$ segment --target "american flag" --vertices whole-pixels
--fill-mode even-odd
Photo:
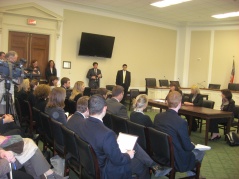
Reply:
[[[230,79],[230,83],[233,83],[234,79],[235,71],[235,63],[233,59],[233,62],[231,74]]]

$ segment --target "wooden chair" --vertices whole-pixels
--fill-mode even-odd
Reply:
[[[130,89],[130,97],[129,110],[130,110],[132,102],[133,98],[134,99],[140,94],[139,89]]]
[[[118,136],[119,132],[125,133],[128,133],[127,120],[123,118],[113,115],[111,115],[112,121],[112,129]]]
[[[150,157],[156,162],[164,166],[170,167],[172,168],[171,172],[167,175],[168,178],[173,179],[175,178],[176,170],[174,164],[175,164],[174,157],[174,149],[172,141],[172,137],[165,133],[159,131],[153,128],[149,127],[148,129],[147,127],[148,133],[148,138],[150,150]],[[197,162],[196,165],[196,174],[193,178],[199,179],[200,169],[201,165],[200,162]]]
[[[95,153],[93,149],[90,144],[89,144],[83,140],[77,135],[75,133],[75,137],[77,145],[79,151],[81,170],[81,178],[88,179],[100,179],[100,170],[98,165],[98,161]]]

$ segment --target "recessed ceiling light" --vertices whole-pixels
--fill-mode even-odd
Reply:
[[[181,3],[190,1],[192,0],[161,0],[163,1],[159,1],[151,4],[150,5],[162,8],[163,7],[165,7]]]
[[[226,18],[239,16],[239,11],[237,12],[233,12],[221,14],[213,15],[212,17],[220,19],[222,18]]]

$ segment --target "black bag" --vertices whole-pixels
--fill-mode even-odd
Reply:
[[[238,134],[235,132],[228,132],[230,133],[226,134],[226,138],[227,142],[230,146],[239,146],[239,134]]]

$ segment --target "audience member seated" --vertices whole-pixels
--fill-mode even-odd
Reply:
[[[100,169],[101,174],[101,178],[108,179],[132,179],[131,174],[136,174],[139,179],[150,179],[149,168],[150,167],[154,168],[155,176],[160,176],[165,175],[170,172],[171,168],[164,168],[155,163],[145,152],[140,146],[136,144],[134,150],[129,150],[125,153],[121,153],[118,145],[116,139],[116,135],[113,131],[108,128],[103,124],[102,119],[106,113],[107,108],[105,100],[101,95],[98,94],[91,96],[88,102],[89,110],[90,117],[82,122],[78,129],[78,133],[80,137],[91,145],[95,152],[97,157]]]
[[[0,119],[0,134],[5,136],[10,135],[20,135],[24,137],[24,134],[19,126],[16,125],[14,121],[13,116],[9,114],[7,114],[3,115]]]
[[[78,82],[75,82],[74,87],[73,86],[72,92],[69,98],[70,100],[78,102],[77,101],[78,99],[83,96],[83,94],[85,87],[84,82],[80,81],[76,81]]]
[[[221,110],[223,111],[234,112],[235,106],[235,102],[232,98],[232,94],[230,90],[228,89],[224,89],[222,90],[221,91],[221,95],[222,99]],[[220,134],[219,133],[218,125],[219,123],[222,124],[227,125],[227,120],[229,119],[222,118],[218,119],[211,119],[209,127],[209,132],[213,133],[210,140],[216,140],[221,138]],[[232,114],[232,118],[234,118],[234,114]]]
[[[127,119],[129,119],[127,112],[127,107],[122,104],[119,102],[123,99],[124,93],[124,88],[121,86],[117,85],[113,87],[112,92],[112,98],[106,100],[107,106],[107,112],[108,112],[117,116]]]
[[[187,122],[178,115],[178,110],[180,109],[181,105],[182,96],[179,92],[175,91],[169,93],[168,98],[168,108],[169,108],[166,112],[160,113],[156,115],[154,120],[154,124],[157,130],[164,132],[171,136],[174,148],[175,167],[177,171],[182,172],[186,172],[186,170],[189,177],[194,174],[190,171],[194,169],[196,161],[198,161],[202,162],[202,160],[204,156],[204,152],[202,151],[197,150],[194,145],[190,140],[188,133],[188,127]]]
[[[38,84],[38,80],[34,79],[32,81],[31,79],[30,86],[30,91],[28,96],[28,100],[30,103],[33,108],[35,105],[36,99],[34,94],[34,90],[35,90],[39,83]]]
[[[40,80],[40,74],[41,76],[40,68],[39,68],[37,60],[32,60],[30,69],[29,73],[32,73],[33,74],[33,78],[38,80],[39,82]]]
[[[66,77],[63,77],[61,80],[61,86],[64,90],[65,88],[66,94],[66,99],[70,99],[69,98],[71,94],[71,91],[69,90],[70,88],[70,79]]]
[[[37,86],[34,92],[35,98],[36,98],[36,102],[35,107],[41,111],[41,112],[45,112],[45,108],[48,101],[48,99],[50,92],[50,87],[48,85],[44,84],[41,84]]]
[[[144,110],[148,105],[148,96],[144,94],[139,94],[133,102],[133,106],[134,110],[130,115],[130,120],[135,123],[137,123],[141,125],[143,125],[147,127],[154,127],[153,123],[149,116],[144,114]]]
[[[46,113],[52,118],[59,122],[60,122],[65,125],[67,121],[67,118],[63,109],[65,105],[64,101],[65,101],[66,94],[64,89],[60,87],[56,87],[55,89],[54,87],[50,93],[48,102],[46,106],[45,113]]]
[[[48,81],[49,81],[49,85],[51,89],[51,90],[56,87],[57,87],[59,79],[57,79],[59,78],[55,76],[51,76]]]
[[[96,94],[100,94],[101,95],[106,99],[111,98],[112,97],[112,93],[105,88],[98,88]],[[110,95],[111,93],[111,97]]]
[[[182,96],[182,92],[177,84],[178,83],[172,82],[170,84],[170,89],[168,94],[173,91],[178,91]],[[165,100],[167,100],[168,95],[167,95]]]
[[[1,136],[0,134],[0,160],[1,158],[0,167],[0,174],[1,178],[6,177],[6,174],[10,172],[10,168],[9,163],[11,163],[13,171],[15,169],[19,169],[24,166],[26,172],[36,179],[41,179],[39,178],[48,179],[62,179],[65,177],[62,177],[53,172],[50,168],[49,164],[44,157],[41,152],[36,145],[31,139],[27,138],[21,138],[21,137],[17,135],[11,136]]]
[[[193,85],[191,88],[191,94],[189,96],[189,102],[184,102],[184,105],[195,106],[199,106],[201,107],[203,103],[203,98],[197,85]],[[196,131],[198,126],[197,127],[197,123],[194,117],[192,117],[192,131]],[[189,116],[186,116],[187,120],[189,120]]]
[[[79,128],[78,126],[82,124],[80,123],[85,120],[85,119],[89,117],[88,102],[89,98],[88,96],[84,96],[80,98],[79,98],[77,102],[77,105],[76,110],[77,110],[68,120],[66,126],[73,131],[78,134]]]
[[[53,60],[49,60],[47,66],[45,70],[45,76],[48,83],[49,83],[50,77],[55,76],[56,78],[57,74],[57,69],[55,68],[55,64]]]

